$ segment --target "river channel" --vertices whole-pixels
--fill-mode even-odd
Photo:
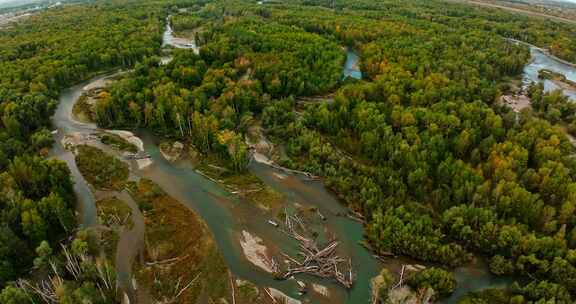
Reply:
[[[247,231],[263,239],[265,244],[289,252],[294,252],[297,245],[284,234],[267,223],[268,213],[230,193],[221,186],[198,173],[186,162],[172,163],[165,160],[158,149],[159,139],[149,132],[141,130],[135,133],[143,140],[145,152],[151,156],[152,164],[141,170],[132,166],[135,175],[153,180],[169,194],[194,211],[207,223],[228,266],[235,276],[252,282],[259,286],[275,288],[294,298],[309,299],[311,303],[368,303],[370,296],[370,281],[384,266],[396,270],[404,262],[400,259],[391,259],[384,264],[375,259],[370,252],[360,245],[363,238],[363,227],[360,223],[341,215],[348,210],[323,185],[321,181],[313,181],[301,176],[284,173],[261,163],[252,162],[249,169],[265,183],[286,196],[288,207],[302,206],[318,208],[328,219],[321,224],[328,230],[336,235],[341,244],[343,254],[352,258],[356,279],[353,289],[346,290],[331,282],[302,275],[297,278],[308,282],[321,284],[329,288],[332,297],[328,299],[312,295],[298,296],[295,280],[280,281],[274,280],[272,275],[261,270],[247,261],[239,242],[242,231]],[[75,86],[63,91],[53,121],[57,131],[55,135],[56,143],[50,155],[66,162],[74,180],[81,225],[85,227],[95,226],[97,222],[94,196],[89,186],[78,170],[72,153],[63,148],[60,142],[65,135],[72,133],[92,134],[100,131],[95,125],[76,122],[71,118],[72,107],[84,91],[84,85],[103,80],[106,76],[100,76],[86,83]],[[493,277],[482,263],[457,269],[455,273],[459,284],[456,294],[440,303],[456,303],[458,298],[466,292],[504,285],[509,281]],[[546,53],[532,49],[534,60],[525,68],[525,79],[533,79],[534,71],[544,68],[563,73],[569,79],[576,80],[575,69],[548,57]],[[359,57],[349,50],[345,70],[354,70],[350,77],[361,76],[361,71],[357,69]]]
[[[360,62],[360,60],[359,56],[355,50],[347,46],[346,51],[346,59],[343,71],[343,78],[348,78],[348,77],[360,80],[363,76],[359,66]]]
[[[284,281],[273,280],[272,275],[261,270],[247,261],[239,242],[241,231],[247,231],[263,239],[266,245],[277,246],[287,252],[295,252],[296,244],[284,234],[267,223],[268,214],[250,203],[242,200],[230,193],[222,187],[197,172],[185,161],[175,163],[167,162],[158,149],[159,139],[149,132],[142,130],[135,133],[143,140],[145,150],[151,157],[152,165],[140,170],[133,163],[132,170],[135,175],[153,180],[169,194],[194,211],[207,223],[229,268],[236,276],[262,286],[275,288],[294,298],[303,299],[309,297],[311,303],[328,303],[326,299],[312,295],[299,297],[296,283],[292,280]],[[363,227],[360,223],[341,215],[348,210],[323,186],[322,182],[297,175],[288,174],[260,163],[252,162],[249,169],[265,183],[286,196],[290,208],[295,208],[296,204],[306,207],[315,206],[328,219],[322,224],[338,237],[344,254],[352,258],[356,279],[354,287],[350,290],[345,290],[334,283],[305,276],[299,278],[308,282],[321,284],[329,288],[331,293],[330,303],[368,303],[370,296],[370,279],[378,274],[382,266],[397,272],[402,264],[410,262],[402,259],[388,259],[384,265],[359,243],[363,240]],[[64,135],[74,132],[92,134],[101,131],[95,125],[76,122],[71,117],[72,107],[81,95],[85,84],[81,84],[63,92],[53,122],[58,127],[57,142],[52,154],[67,163],[73,174],[81,224],[86,227],[93,226],[97,223],[94,196],[90,188],[76,167],[73,154],[62,147],[60,141]],[[490,275],[483,265],[458,268],[455,273],[459,284],[457,292],[442,303],[456,303],[458,297],[472,290],[501,285],[503,281]],[[127,265],[119,265],[119,277],[129,281],[126,277]],[[101,81],[103,75],[89,82]]]
[[[148,178],[160,185],[166,192],[199,214],[208,225],[230,269],[236,276],[250,281],[260,286],[273,287],[294,298],[299,298],[296,282],[292,280],[284,281],[274,280],[272,275],[263,271],[249,263],[245,257],[239,243],[240,231],[247,231],[263,239],[266,245],[272,244],[288,252],[294,251],[297,244],[267,223],[268,215],[252,204],[241,200],[194,170],[185,162],[174,164],[165,160],[158,149],[158,139],[151,133],[144,131],[136,132],[144,142],[144,150],[151,156],[152,164],[141,170],[133,169],[133,173],[141,177]],[[342,245],[342,251],[351,257],[357,277],[356,285],[348,292],[334,283],[318,280],[304,276],[305,281],[314,282],[327,286],[331,292],[332,303],[366,303],[369,298],[369,280],[378,273],[381,266],[371,254],[358,243],[362,238],[363,229],[361,224],[342,216],[334,215],[345,212],[345,208],[317,181],[307,181],[303,178],[289,175],[279,178],[281,172],[253,161],[249,169],[270,185],[287,196],[291,205],[297,203],[303,206],[315,206],[328,217],[325,225],[336,234]],[[77,169],[73,154],[62,147],[60,141],[64,135],[74,132],[89,134],[100,132],[95,125],[79,123],[71,119],[72,107],[82,93],[85,84],[74,87],[62,93],[57,111],[54,117],[54,123],[58,129],[57,142],[53,155],[66,162],[73,173],[76,194],[79,200],[78,209],[83,227],[96,225],[96,211],[94,197],[90,188]],[[316,299],[312,303],[321,303],[322,299]],[[92,80],[98,81],[102,77]]]
[[[531,83],[543,83],[545,92],[550,92],[558,89],[563,90],[564,94],[573,100],[576,100],[576,90],[570,89],[564,89],[557,85],[554,81],[546,79],[539,79],[539,70],[546,69],[564,75],[569,80],[576,82],[576,65],[565,62],[549,54],[545,49],[539,48],[533,45],[522,42],[516,40],[512,40],[513,42],[523,44],[529,47],[531,56],[531,60],[525,67],[523,71],[523,85],[525,88]]]

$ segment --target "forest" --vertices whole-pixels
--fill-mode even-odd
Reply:
[[[544,93],[542,86],[532,85],[528,90],[533,109],[517,113],[498,102],[531,58],[527,46],[509,43],[509,37],[540,46],[566,61],[576,62],[576,28],[566,24],[501,11],[439,1],[355,1],[293,0],[263,5],[253,1],[220,0],[216,1],[175,1],[171,3],[119,1],[54,9],[0,32],[0,240],[0,287],[10,286],[0,294],[0,303],[17,290],[7,283],[25,274],[51,245],[52,249],[75,228],[72,185],[66,165],[47,157],[52,141],[49,122],[59,91],[99,72],[120,68],[133,69],[110,87],[95,106],[96,123],[103,128],[149,129],[161,136],[191,143],[200,153],[217,155],[232,172],[244,172],[249,164],[250,150],[245,140],[251,127],[259,126],[282,153],[278,160],[283,166],[316,174],[350,209],[364,216],[367,243],[377,253],[399,255],[440,266],[413,277],[409,283],[417,288],[435,286],[443,297],[455,290],[446,270],[485,258],[493,274],[521,279],[510,287],[469,294],[460,303],[574,303],[576,295],[576,160],[567,132],[576,133],[575,106],[558,92]],[[162,62],[160,50],[162,26],[171,6],[186,8],[171,20],[176,33],[191,33],[201,48],[199,54],[183,49],[170,50],[171,62]],[[341,78],[347,47],[358,51],[363,80]],[[300,97],[320,97],[322,102],[300,103]],[[387,293],[382,292],[380,302],[387,303]]]
[[[77,231],[75,208],[76,201],[69,169],[64,162],[52,159],[50,149],[53,143],[50,118],[54,112],[61,90],[100,73],[114,69],[127,68],[146,57],[156,54],[160,47],[162,6],[151,2],[146,3],[123,1],[117,2],[107,1],[96,4],[66,5],[35,14],[20,22],[0,29],[0,290],[0,303],[28,303],[37,302],[19,288],[28,283],[18,278],[27,278],[31,272],[61,280],[60,303],[101,302],[101,294],[95,286],[107,284],[99,279],[99,274],[113,271],[109,262],[96,258],[98,251],[88,234]],[[80,263],[81,259],[89,263],[75,274],[63,270],[65,263]],[[116,298],[115,291],[107,290],[106,298]]]
[[[572,61],[573,47],[566,45],[562,52],[554,49],[562,39],[572,39],[575,30],[560,24],[501,13],[494,15],[483,10],[451,5],[445,12],[437,1],[400,5],[389,2],[337,2],[332,10],[329,3],[308,1],[261,6],[237,1],[211,3],[181,19],[180,30],[196,30],[201,49],[199,56],[185,51],[174,51],[174,59],[167,66],[152,58],[139,64],[133,74],[112,87],[109,98],[97,106],[98,123],[103,126],[146,127],[170,137],[189,139],[202,153],[218,153],[235,171],[245,170],[246,149],[243,138],[251,124],[261,124],[274,142],[286,148],[281,163],[319,175],[351,208],[367,217],[367,237],[374,249],[453,267],[465,264],[478,256],[486,256],[494,274],[534,278],[559,290],[558,297],[520,287],[507,291],[530,301],[555,299],[561,303],[570,302],[576,290],[575,250],[576,242],[574,167],[573,150],[559,122],[572,123],[573,107],[553,96],[536,99],[533,113],[516,114],[497,102],[509,79],[517,78],[530,56],[527,48],[509,43],[505,38],[515,38],[548,47],[558,56]],[[343,46],[355,47],[361,55],[361,68],[367,79],[357,82],[340,80]],[[296,105],[296,97],[320,95],[335,91],[334,101],[304,106]],[[532,95],[545,95],[534,87]]]

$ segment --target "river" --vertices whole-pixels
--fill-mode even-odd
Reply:
[[[298,298],[296,283],[292,280],[284,281],[274,280],[272,275],[261,271],[247,261],[239,244],[240,231],[248,231],[263,239],[266,245],[274,245],[288,252],[295,250],[296,244],[283,233],[268,224],[269,214],[229,193],[225,189],[191,169],[185,162],[174,164],[164,160],[158,148],[158,139],[149,132],[141,131],[137,133],[144,142],[144,150],[150,154],[153,164],[141,170],[133,169],[134,173],[140,177],[149,178],[158,184],[169,194],[199,214],[208,225],[230,269],[236,276],[250,281],[260,286],[272,287],[280,290],[291,297]],[[317,206],[322,213],[327,215],[326,227],[337,235],[344,252],[352,257],[354,267],[358,277],[355,286],[348,292],[333,283],[305,277],[307,281],[319,283],[329,287],[333,295],[333,299],[341,299],[341,303],[360,303],[367,302],[369,295],[369,280],[378,273],[381,266],[371,254],[359,244],[363,232],[362,225],[345,217],[331,215],[346,211],[345,207],[341,205],[324,188],[318,181],[307,181],[296,176],[287,175],[283,180],[276,177],[280,173],[269,167],[253,162],[250,169],[265,182],[288,196],[291,204],[298,203],[304,206]],[[94,226],[96,222],[96,210],[94,196],[90,188],[77,169],[73,154],[63,148],[60,142],[64,135],[75,132],[86,134],[92,134],[100,131],[95,125],[76,122],[71,117],[72,107],[82,93],[85,83],[71,88],[63,92],[53,121],[58,130],[53,155],[66,162],[73,173],[80,217],[81,226]],[[127,274],[126,265],[118,265],[119,277],[123,278]],[[100,81],[103,77],[97,77],[89,83]],[[124,250],[124,246],[119,246],[119,250]]]
[[[163,34],[163,41],[162,46],[165,47],[169,46],[182,49],[192,49],[197,55],[199,52],[199,48],[196,43],[194,39],[187,39],[174,36],[174,32],[171,26],[171,16],[166,17],[166,28]]]
[[[370,252],[360,245],[363,238],[363,228],[360,223],[339,215],[348,211],[319,181],[312,181],[302,176],[287,174],[260,163],[252,162],[248,169],[265,183],[286,196],[289,208],[295,208],[296,204],[307,207],[314,206],[327,216],[327,220],[321,224],[338,237],[344,254],[351,257],[357,278],[353,288],[347,291],[334,283],[306,276],[297,277],[308,282],[319,283],[329,288],[332,295],[329,300],[313,295],[298,296],[296,282],[292,280],[284,281],[274,280],[272,275],[261,270],[248,262],[242,251],[239,241],[241,231],[247,231],[263,239],[266,245],[292,253],[297,245],[287,236],[268,224],[270,214],[231,194],[227,190],[196,172],[187,162],[171,163],[164,159],[158,148],[159,139],[149,132],[141,130],[137,132],[144,144],[144,149],[151,157],[152,165],[140,170],[132,166],[135,175],[153,180],[169,194],[194,211],[207,223],[228,266],[235,276],[252,282],[259,286],[275,288],[294,298],[308,299],[313,303],[367,303],[370,298],[370,281],[384,266],[396,270],[403,263],[403,259],[390,259],[384,265],[374,258]],[[71,117],[72,107],[81,95],[85,85],[100,81],[108,76],[102,76],[63,91],[53,121],[58,131],[55,136],[56,143],[50,155],[66,162],[71,171],[75,184],[74,189],[78,199],[78,210],[81,226],[90,227],[97,224],[94,196],[90,188],[78,170],[72,153],[64,149],[60,142],[65,134],[75,133],[90,134],[101,131],[94,125],[76,122]],[[449,298],[440,302],[452,304],[457,302],[458,298],[467,292],[506,285],[510,280],[493,277],[482,262],[477,264],[456,269],[455,274],[459,285],[457,291]],[[525,69],[525,80],[537,78],[537,72],[541,67],[564,73],[569,79],[576,76],[573,68],[548,57],[546,53],[535,49],[533,53],[534,59]],[[357,67],[359,59],[356,53],[349,50],[345,71],[350,67]],[[123,270],[118,276],[123,277],[128,270]],[[121,265],[119,269],[127,269],[126,265]],[[362,76],[360,70],[356,76]]]
[[[144,149],[151,157],[153,164],[139,171],[133,164],[132,170],[135,175],[153,180],[169,194],[194,211],[207,223],[228,266],[235,275],[263,287],[273,287],[294,298],[303,299],[309,298],[312,303],[327,303],[326,299],[319,298],[315,295],[298,296],[298,289],[294,280],[282,281],[273,280],[272,275],[261,270],[248,262],[242,251],[239,241],[241,231],[247,231],[263,239],[266,245],[275,246],[287,252],[294,252],[296,244],[284,234],[268,225],[269,214],[250,203],[243,201],[223,188],[192,169],[190,164],[185,161],[174,164],[164,159],[158,148],[159,139],[149,132],[141,130],[136,133],[144,142]],[[370,252],[360,245],[363,238],[363,228],[361,224],[346,217],[336,215],[346,213],[347,209],[326,189],[320,181],[314,181],[302,176],[287,174],[260,163],[252,162],[249,167],[250,171],[276,190],[288,197],[289,208],[295,208],[296,203],[305,207],[316,206],[328,219],[322,224],[337,236],[344,253],[352,258],[354,269],[357,277],[354,287],[348,291],[333,283],[308,276],[298,277],[306,281],[327,286],[332,294],[330,303],[367,303],[370,297],[370,279],[378,274],[384,266],[394,271],[398,271],[402,264],[411,262],[401,259],[389,259],[384,265],[374,258]],[[82,93],[85,83],[71,88],[63,92],[53,120],[59,131],[56,137],[58,142],[53,149],[53,155],[65,161],[73,173],[82,226],[94,226],[96,222],[96,212],[94,195],[76,167],[73,154],[63,149],[59,140],[66,134],[73,132],[91,134],[99,131],[95,125],[76,122],[71,117],[73,105]],[[459,286],[455,294],[441,303],[456,303],[459,296],[469,291],[501,285],[504,281],[489,274],[484,264],[456,269],[455,273]],[[129,282],[129,265],[116,265],[122,286]],[[117,262],[122,260],[133,261],[134,252],[119,244],[118,255],[122,252],[130,257],[124,259],[120,256],[116,257]],[[87,83],[99,82],[104,76],[93,79]],[[128,242],[138,248],[131,236]]]
[[[77,85],[63,91],[60,96],[58,107],[52,119],[53,126],[56,127],[57,132],[55,135],[55,143],[50,152],[50,156],[57,158],[67,163],[74,181],[74,189],[78,203],[77,211],[80,217],[79,222],[81,227],[87,228],[97,225],[97,214],[94,195],[88,184],[77,168],[74,154],[64,148],[61,142],[66,134],[78,132],[91,132],[97,127],[92,124],[85,124],[76,122],[70,119],[73,106],[83,92],[82,88],[88,83],[102,79],[104,77],[100,76],[89,82]]]
[[[261,286],[272,287],[280,290],[292,297],[301,299],[310,298],[313,303],[324,303],[322,299],[312,295],[299,298],[295,281],[278,281],[273,279],[272,275],[262,271],[247,261],[239,244],[240,231],[248,231],[263,239],[266,245],[274,245],[288,252],[295,250],[296,244],[284,234],[270,226],[267,221],[269,214],[231,194],[220,186],[191,169],[190,165],[185,161],[174,164],[165,160],[158,149],[159,139],[147,131],[136,132],[143,141],[145,151],[150,154],[153,164],[139,171],[134,165],[132,171],[140,177],[149,178],[158,184],[169,194],[199,214],[208,225],[228,266],[235,275]],[[292,209],[296,203],[306,207],[315,206],[328,218],[323,225],[338,236],[343,252],[351,257],[357,277],[354,287],[347,291],[333,283],[305,276],[306,281],[322,284],[330,289],[332,296],[330,303],[367,303],[370,296],[370,279],[378,274],[384,265],[374,258],[370,252],[360,245],[363,238],[363,228],[361,224],[346,217],[336,215],[348,211],[323,185],[320,181],[312,181],[302,176],[286,174],[263,164],[252,162],[248,168],[264,182],[285,195]],[[71,88],[63,92],[53,121],[59,130],[53,155],[67,162],[73,174],[82,226],[94,226],[96,222],[96,209],[92,191],[78,171],[73,154],[61,147],[60,140],[65,134],[73,132],[91,134],[99,131],[95,125],[76,122],[71,117],[73,105],[82,93],[85,83]],[[456,303],[456,296],[468,291],[492,285],[493,279],[486,271],[484,267],[467,267],[456,270],[456,275],[460,287],[455,295],[444,303]],[[130,278],[126,277],[129,272],[127,265],[118,265],[119,276],[124,286]],[[399,269],[403,261],[390,259],[385,266],[395,271]],[[119,245],[119,251],[130,256],[124,260],[132,261],[135,253]],[[90,83],[101,81],[104,76],[93,79]],[[122,261],[120,256],[115,260]]]
[[[359,66],[360,60],[359,56],[355,50],[347,46],[346,51],[346,60],[343,71],[343,77],[344,79],[349,77],[360,80],[363,76]]]
[[[530,83],[543,83],[545,92],[548,92],[559,89],[563,90],[565,95],[574,100],[576,100],[576,90],[567,89],[563,89],[551,80],[539,78],[539,71],[543,69],[547,69],[557,73],[563,74],[569,80],[576,81],[576,66],[563,61],[551,55],[545,50],[536,46],[515,40],[509,39],[514,42],[526,45],[530,48],[531,60],[525,67],[523,71],[523,85],[525,89]]]

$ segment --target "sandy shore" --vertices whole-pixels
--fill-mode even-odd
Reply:
[[[281,302],[279,303],[292,304],[302,304],[302,302],[298,300],[292,298],[286,295],[280,291],[276,289],[272,288],[268,288],[269,291],[272,296],[273,297],[278,300]]]
[[[251,263],[265,271],[269,273],[273,273],[273,270],[271,266],[268,258],[267,247],[263,245],[263,241],[260,237],[255,236],[244,230],[240,239],[240,243],[245,256]]]
[[[92,90],[106,87],[111,81],[109,78],[103,78],[92,82],[83,87],[83,91],[88,91]]]
[[[88,84],[81,89],[84,91],[89,91],[95,89],[105,88],[106,87],[114,81],[113,77],[115,77],[126,73],[130,71],[119,71],[115,73],[107,76],[105,76]]]
[[[105,132],[106,132],[120,136],[120,137],[129,142],[137,147],[139,151],[144,151],[144,147],[143,142],[139,137],[135,136],[132,132],[128,131],[120,130],[105,130]]]
[[[272,173],[272,174],[274,177],[279,179],[282,180],[286,179],[288,177],[287,175],[275,172]]]
[[[117,135],[132,144],[136,146],[139,152],[144,152],[144,146],[143,142],[139,137],[134,135],[132,132],[123,130],[104,130],[105,132]],[[137,159],[136,161],[139,171],[149,166],[153,163],[152,159],[148,158],[143,158],[141,159]]]
[[[529,98],[525,95],[505,95],[501,97],[501,102],[505,104],[511,108],[516,112],[520,112],[524,109],[532,107],[531,106],[531,102]]]
[[[325,286],[319,284],[313,283],[312,286],[312,290],[316,293],[325,297],[329,297],[330,295],[329,289]]]
[[[95,145],[93,144],[99,141],[99,140],[95,135],[78,132],[74,132],[65,135],[62,139],[61,143],[64,148],[73,152],[75,152],[75,147],[82,145]]]
[[[104,132],[117,135],[136,146],[139,152],[144,152],[144,145],[142,140],[129,131],[121,130],[105,130],[94,128],[93,133]],[[62,141],[63,147],[71,146],[75,146],[79,144],[85,144],[89,141],[96,140],[93,134],[73,133],[71,134],[67,134]],[[92,89],[104,87],[110,82],[112,77],[117,76],[127,71],[121,71],[109,76],[94,81],[83,87],[83,91],[88,91]],[[139,169],[143,169],[151,165],[154,162],[148,158],[135,160]],[[70,120],[78,124],[85,125],[91,125],[76,120],[71,110],[68,115]]]
[[[151,165],[152,165],[153,161],[151,159],[147,158],[145,159],[140,159],[136,160],[137,165],[139,170],[141,170]]]
[[[258,152],[254,152],[253,155],[253,157],[256,162],[264,164],[269,166],[273,166],[274,164],[268,157],[263,154]]]

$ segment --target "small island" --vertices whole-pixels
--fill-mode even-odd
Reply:
[[[539,72],[539,76],[537,76],[541,79],[545,79],[550,80],[556,84],[560,87],[564,89],[576,90],[576,82],[569,79],[563,74],[546,69],[541,69]]]

